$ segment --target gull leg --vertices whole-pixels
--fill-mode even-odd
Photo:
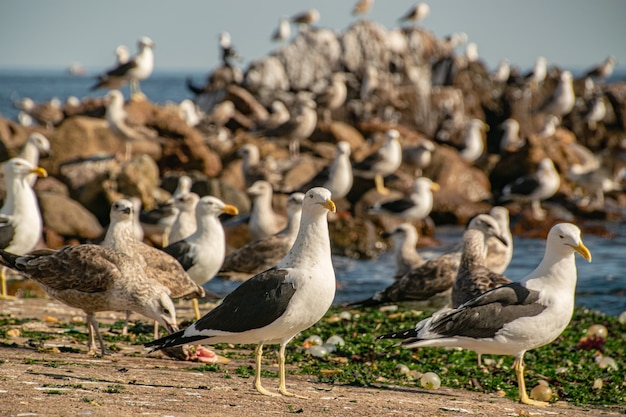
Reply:
[[[97,337],[101,347],[101,353],[103,356],[107,354],[106,353],[104,341],[100,332],[98,324],[94,314],[88,312],[87,317],[87,321],[89,332],[88,348],[89,348],[88,354],[96,354],[95,340],[94,333]]]
[[[514,363],[514,367],[516,375],[518,381],[518,385],[520,398],[520,402],[531,405],[540,406],[547,406],[549,403],[546,402],[533,400],[529,398],[526,389],[524,378],[524,368],[523,357],[515,359]]]
[[[15,299],[17,298],[13,296],[9,296],[7,292],[6,275],[6,267],[2,266],[0,269],[0,280],[1,290],[0,299],[9,300]]]
[[[261,362],[263,350],[263,343],[259,343],[255,349],[256,374],[255,377],[255,387],[259,393],[269,396],[278,396],[278,394],[270,392],[263,387],[261,383]]]
[[[129,309],[125,313],[125,321],[122,330],[122,334],[123,336],[127,336],[128,334],[128,326],[130,318],[130,317],[132,313]]]
[[[374,179],[375,181],[375,185],[376,189],[380,194],[385,195],[389,194],[389,190],[385,187],[384,183],[384,179],[381,175],[377,174]]]
[[[130,83],[130,92],[131,100],[135,100],[136,101],[146,100],[146,96],[141,92],[139,84],[139,81],[133,79]]]
[[[199,320],[201,316],[200,313],[199,308],[199,304],[197,298],[193,298],[192,301],[192,303],[194,311],[195,316],[195,320]]]
[[[154,338],[155,340],[159,338],[159,324],[155,319],[154,324],[154,328],[153,332],[154,334]]]
[[[539,200],[533,200],[531,204],[532,204],[532,214],[535,219],[540,220],[544,220],[546,217],[546,210],[542,209],[541,205]]]
[[[305,399],[308,398],[287,391],[286,385],[285,370],[285,353],[286,343],[280,345],[278,360],[279,366],[279,377],[280,379],[279,390],[283,395],[293,397]]]

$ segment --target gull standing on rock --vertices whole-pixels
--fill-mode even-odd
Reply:
[[[563,71],[560,75],[559,82],[553,94],[539,107],[537,111],[542,112],[560,117],[562,117],[570,113],[575,104],[575,95],[573,85],[573,77],[570,71]]]
[[[420,177],[415,180],[412,193],[408,197],[386,201],[376,202],[368,212],[370,214],[390,214],[411,222],[426,219],[432,210],[433,204],[433,196],[432,192],[439,190],[439,185],[428,178],[424,177]]]
[[[315,98],[317,108],[321,111],[323,116],[322,119],[325,123],[330,123],[332,120],[332,112],[338,109],[345,103],[347,96],[347,88],[345,80],[345,74],[343,73],[337,72],[332,75],[331,81],[327,87],[319,94]]]
[[[21,158],[12,158],[3,165],[3,171],[6,189],[6,194],[3,205],[0,211],[0,248],[8,252],[19,255],[25,254],[35,248],[42,236],[43,223],[37,198],[28,180],[30,173],[42,178],[48,175],[43,168],[33,166],[30,162]],[[8,299],[6,284],[6,268],[2,267],[0,271],[0,284],[1,288],[0,299]]]
[[[386,195],[390,192],[384,185],[384,177],[394,173],[400,166],[402,162],[402,148],[399,141],[400,133],[395,129],[390,129],[385,136],[385,143],[375,152],[369,155],[361,161],[353,165],[353,173],[364,178],[374,178],[376,189],[380,194]]]
[[[358,0],[358,1],[354,6],[352,10],[352,15],[356,16],[359,15],[363,15],[367,14],[370,10],[374,2],[374,0]]]
[[[150,38],[144,36],[138,40],[138,53],[127,62],[123,63],[108,71],[104,74],[98,77],[98,81],[95,85],[91,87],[91,90],[102,88],[117,89],[130,82],[130,92],[131,98],[143,97],[139,87],[139,82],[149,77],[152,73],[154,66],[154,57],[153,53],[154,43]]]
[[[463,138],[463,144],[464,146],[459,155],[465,160],[472,163],[479,159],[484,154],[484,148],[483,131],[488,131],[489,127],[486,123],[479,119],[471,119],[465,128],[465,132]]]
[[[276,267],[257,275],[246,281],[225,297],[221,304],[184,330],[145,345],[155,350],[196,342],[217,343],[256,344],[255,355],[256,372],[255,387],[262,395],[277,396],[261,385],[261,366],[264,344],[281,344],[278,354],[279,376],[279,390],[282,395],[295,396],[287,390],[285,375],[285,347],[297,334],[313,325],[325,315],[334,300],[336,285],[334,269],[332,263],[327,214],[336,210],[329,191],[320,187],[306,192],[302,208],[302,218],[296,242],[286,256]]]
[[[379,339],[401,339],[400,344],[406,348],[427,347],[458,347],[475,351],[480,354],[510,355],[515,357],[513,365],[518,382],[520,402],[543,407],[549,403],[530,399],[526,390],[524,375],[524,352],[552,343],[570,323],[573,312],[577,275],[575,253],[579,253],[584,259],[591,261],[591,254],[582,242],[580,229],[571,223],[560,223],[551,228],[547,238],[544,257],[536,269],[520,281],[501,286],[476,297],[455,309],[443,309],[416,324],[414,328],[383,335]]]
[[[273,33],[270,40],[277,42],[281,42],[287,40],[291,35],[291,28],[289,19],[284,17],[280,17],[279,24]]]
[[[430,8],[428,4],[423,2],[418,3],[412,8],[404,15],[397,20],[402,22],[407,21],[412,21],[414,26],[416,26],[424,19],[430,14]]]
[[[603,63],[599,65],[592,68],[585,73],[585,77],[595,78],[604,80],[612,75],[616,64],[616,60],[614,56],[609,56]]]
[[[307,189],[320,185],[329,190],[332,194],[335,201],[339,200],[346,196],[351,190],[353,183],[353,176],[352,167],[350,159],[351,150],[349,142],[343,141],[339,141],[336,146],[336,152],[334,160],[311,180],[307,187],[301,187]]]
[[[247,191],[248,195],[252,197],[252,208],[249,221],[249,232],[252,240],[258,240],[275,234],[284,228],[287,223],[287,219],[275,213],[272,207],[272,201],[273,191],[271,185],[266,181],[261,180],[254,183]]]

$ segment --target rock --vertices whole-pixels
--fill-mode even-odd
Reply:
[[[65,239],[71,238],[75,238],[82,242],[91,241],[101,238],[105,231],[97,218],[82,205],[68,196],[51,192],[42,192],[37,195],[45,227],[53,231]],[[60,246],[51,246],[49,241],[48,246],[55,248]]]

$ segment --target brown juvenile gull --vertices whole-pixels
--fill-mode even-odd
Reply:
[[[374,0],[358,0],[358,1],[354,6],[352,10],[352,15],[362,15],[367,14],[370,10],[374,2]]]
[[[426,177],[420,177],[415,180],[412,193],[407,197],[387,201],[383,200],[375,203],[368,212],[370,214],[389,214],[411,222],[424,219],[428,217],[433,207],[433,196],[432,192],[439,189],[439,185]]]
[[[106,119],[109,129],[117,136],[125,142],[125,158],[130,160],[130,154],[131,150],[130,143],[134,142],[149,141],[153,141],[159,137],[156,131],[140,124],[134,123],[128,120],[126,111],[124,109],[124,98],[122,94],[119,90],[110,90],[107,94],[108,103],[106,109]]]
[[[261,394],[274,396],[279,395],[266,390],[261,384],[261,363],[264,344],[280,344],[278,356],[280,393],[286,396],[295,396],[287,390],[285,376],[285,349],[287,344],[300,332],[310,327],[323,317],[333,302],[336,286],[335,275],[332,263],[327,214],[336,210],[329,191],[320,187],[307,191],[303,202],[301,223],[295,244],[286,256],[276,267],[259,274],[244,282],[224,298],[223,302],[185,330],[144,345],[155,350],[194,342],[217,343],[256,344],[255,355],[256,370],[255,387]]]
[[[503,274],[512,259],[513,249],[513,239],[510,227],[510,216],[507,208],[500,206],[495,206],[490,210],[489,215],[495,219],[498,224],[500,233],[500,237],[504,238],[505,242],[495,237],[489,237],[487,240],[487,251],[486,266],[495,273]]]
[[[488,250],[487,240],[491,238],[497,238],[501,243],[506,244],[506,238],[501,235],[497,221],[490,215],[482,214],[473,218],[463,236],[463,250],[459,268],[452,289],[451,297],[452,307],[456,308],[473,298],[493,288],[510,283],[510,279],[489,269],[486,265],[486,261]]]
[[[558,85],[552,94],[536,111],[554,115],[558,117],[562,117],[570,113],[574,106],[576,99],[573,86],[573,77],[570,71],[563,71],[560,75]]]
[[[424,19],[428,16],[430,12],[430,8],[428,4],[423,2],[419,2],[413,7],[405,14],[397,20],[402,21],[412,21],[414,26],[416,26]]]
[[[154,67],[153,42],[150,38],[144,36],[138,40],[138,53],[126,62],[120,64],[98,77],[98,82],[90,88],[93,90],[101,88],[114,89],[118,89],[130,81],[130,93],[132,98],[137,97],[141,97],[141,92],[139,86],[139,82],[149,77],[152,73]]]
[[[37,244],[41,238],[43,224],[38,202],[35,194],[28,180],[29,174],[35,174],[40,177],[48,176],[43,168],[34,166],[26,160],[21,158],[12,158],[2,166],[6,188],[6,194],[3,206],[0,210],[0,249],[20,255],[31,251]],[[0,299],[8,299],[6,284],[6,271],[3,266],[0,270],[0,280],[1,290]]]
[[[317,22],[320,18],[320,12],[316,9],[311,9],[304,12],[299,13],[291,17],[291,22],[301,25],[310,25]]]
[[[245,280],[253,276],[273,267],[281,261],[292,247],[297,236],[300,224],[302,209],[303,193],[297,192],[290,195],[287,200],[286,206],[288,218],[288,222],[285,228],[276,234],[249,243],[233,252],[226,257],[218,275],[222,278],[236,280]]]
[[[397,280],[426,262],[419,254],[416,249],[416,245],[418,241],[418,233],[415,227],[409,223],[402,223],[393,230],[389,232],[384,232],[381,236],[384,238],[392,238],[396,262],[396,270],[393,278]]]
[[[144,269],[147,277],[156,281],[168,288],[172,299],[185,298],[204,298],[205,290],[191,279],[177,260],[168,254],[158,249],[148,245],[136,239],[133,229],[134,207],[132,201],[125,199],[119,199],[112,204],[110,212],[110,223],[102,246],[114,249],[131,257]],[[126,321],[123,333],[127,333],[127,324],[130,313],[127,309]],[[155,338],[158,338],[158,324],[155,328]]]
[[[204,196],[199,200],[195,209],[197,228],[194,233],[184,239],[172,242],[169,246],[165,247],[163,251],[175,258],[182,266],[189,276],[196,284],[201,285],[213,278],[220,268],[224,260],[225,252],[225,237],[223,228],[218,216],[223,213],[234,215],[238,214],[237,208],[226,204],[216,197],[210,196]],[[197,319],[200,315],[197,302],[194,298],[194,308]]]
[[[502,193],[501,200],[506,201],[511,199],[524,202],[531,202],[534,218],[539,219],[544,219],[546,214],[540,205],[540,201],[552,197],[558,190],[560,186],[560,177],[551,159],[545,157],[539,163],[536,172],[519,178],[504,187]]]
[[[177,329],[175,309],[169,294],[169,289],[161,284],[147,277],[144,271],[135,259],[112,249],[90,244],[82,244],[63,248],[57,251],[47,250],[39,250],[20,257],[0,249],[0,262],[9,267],[23,273],[39,283],[50,296],[72,307],[81,309],[86,313],[89,332],[88,346],[90,354],[95,352],[95,333],[100,343],[102,355],[106,353],[104,343],[94,314],[101,311],[110,311],[131,310],[158,321],[170,332]]]
[[[184,239],[196,231],[196,207],[200,198],[197,193],[188,192],[178,196],[174,200],[174,206],[178,211],[175,219],[168,233],[167,242],[175,242]]]
[[[456,309],[444,309],[421,321],[414,328],[383,335],[378,338],[401,339],[400,344],[406,348],[425,347],[458,347],[476,351],[482,354],[511,355],[515,357],[513,366],[518,382],[520,402],[544,407],[547,403],[530,399],[525,388],[523,358],[526,351],[549,344],[559,336],[570,322],[573,312],[577,276],[575,253],[579,253],[586,260],[591,261],[591,254],[582,242],[580,229],[571,223],[562,223],[554,226],[548,234],[545,253],[541,262],[535,270],[518,282],[511,283],[489,291],[469,301]]]
[[[386,195],[390,192],[384,185],[384,177],[393,173],[399,168],[402,162],[402,148],[399,139],[399,132],[394,129],[390,129],[385,136],[385,144],[375,152],[369,155],[361,161],[353,165],[353,170],[354,174],[365,178],[374,178],[376,189],[380,194]]]
[[[254,183],[247,191],[248,195],[252,197],[252,208],[249,220],[249,233],[253,241],[267,237],[277,233],[284,228],[287,223],[286,218],[275,213],[272,207],[272,201],[273,191],[271,185],[266,181],[261,180]]]

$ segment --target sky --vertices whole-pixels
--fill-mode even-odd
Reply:
[[[311,8],[318,9],[321,16],[318,26],[343,31],[356,21],[350,11],[357,0],[194,0],[110,0],[100,1],[76,0],[16,0],[3,2],[0,6],[0,69],[64,69],[74,63],[82,64],[91,75],[109,69],[115,61],[114,49],[121,44],[129,46],[133,54],[136,50],[136,41],[145,34],[155,41],[155,71],[208,71],[218,64],[218,35],[224,31],[230,32],[234,47],[244,59],[243,68],[251,61],[262,57],[278,46],[269,39],[281,16],[289,16]],[[421,24],[440,38],[455,32],[465,32],[478,46],[479,55],[490,68],[495,68],[501,59],[506,58],[521,69],[531,68],[539,55],[545,56],[550,64],[574,70],[581,70],[602,62],[608,55],[615,55],[620,69],[626,68],[626,26],[623,22],[626,12],[626,0],[440,0],[429,2],[431,13]],[[389,28],[397,26],[399,17],[415,4],[415,0],[376,0],[367,18]]]

